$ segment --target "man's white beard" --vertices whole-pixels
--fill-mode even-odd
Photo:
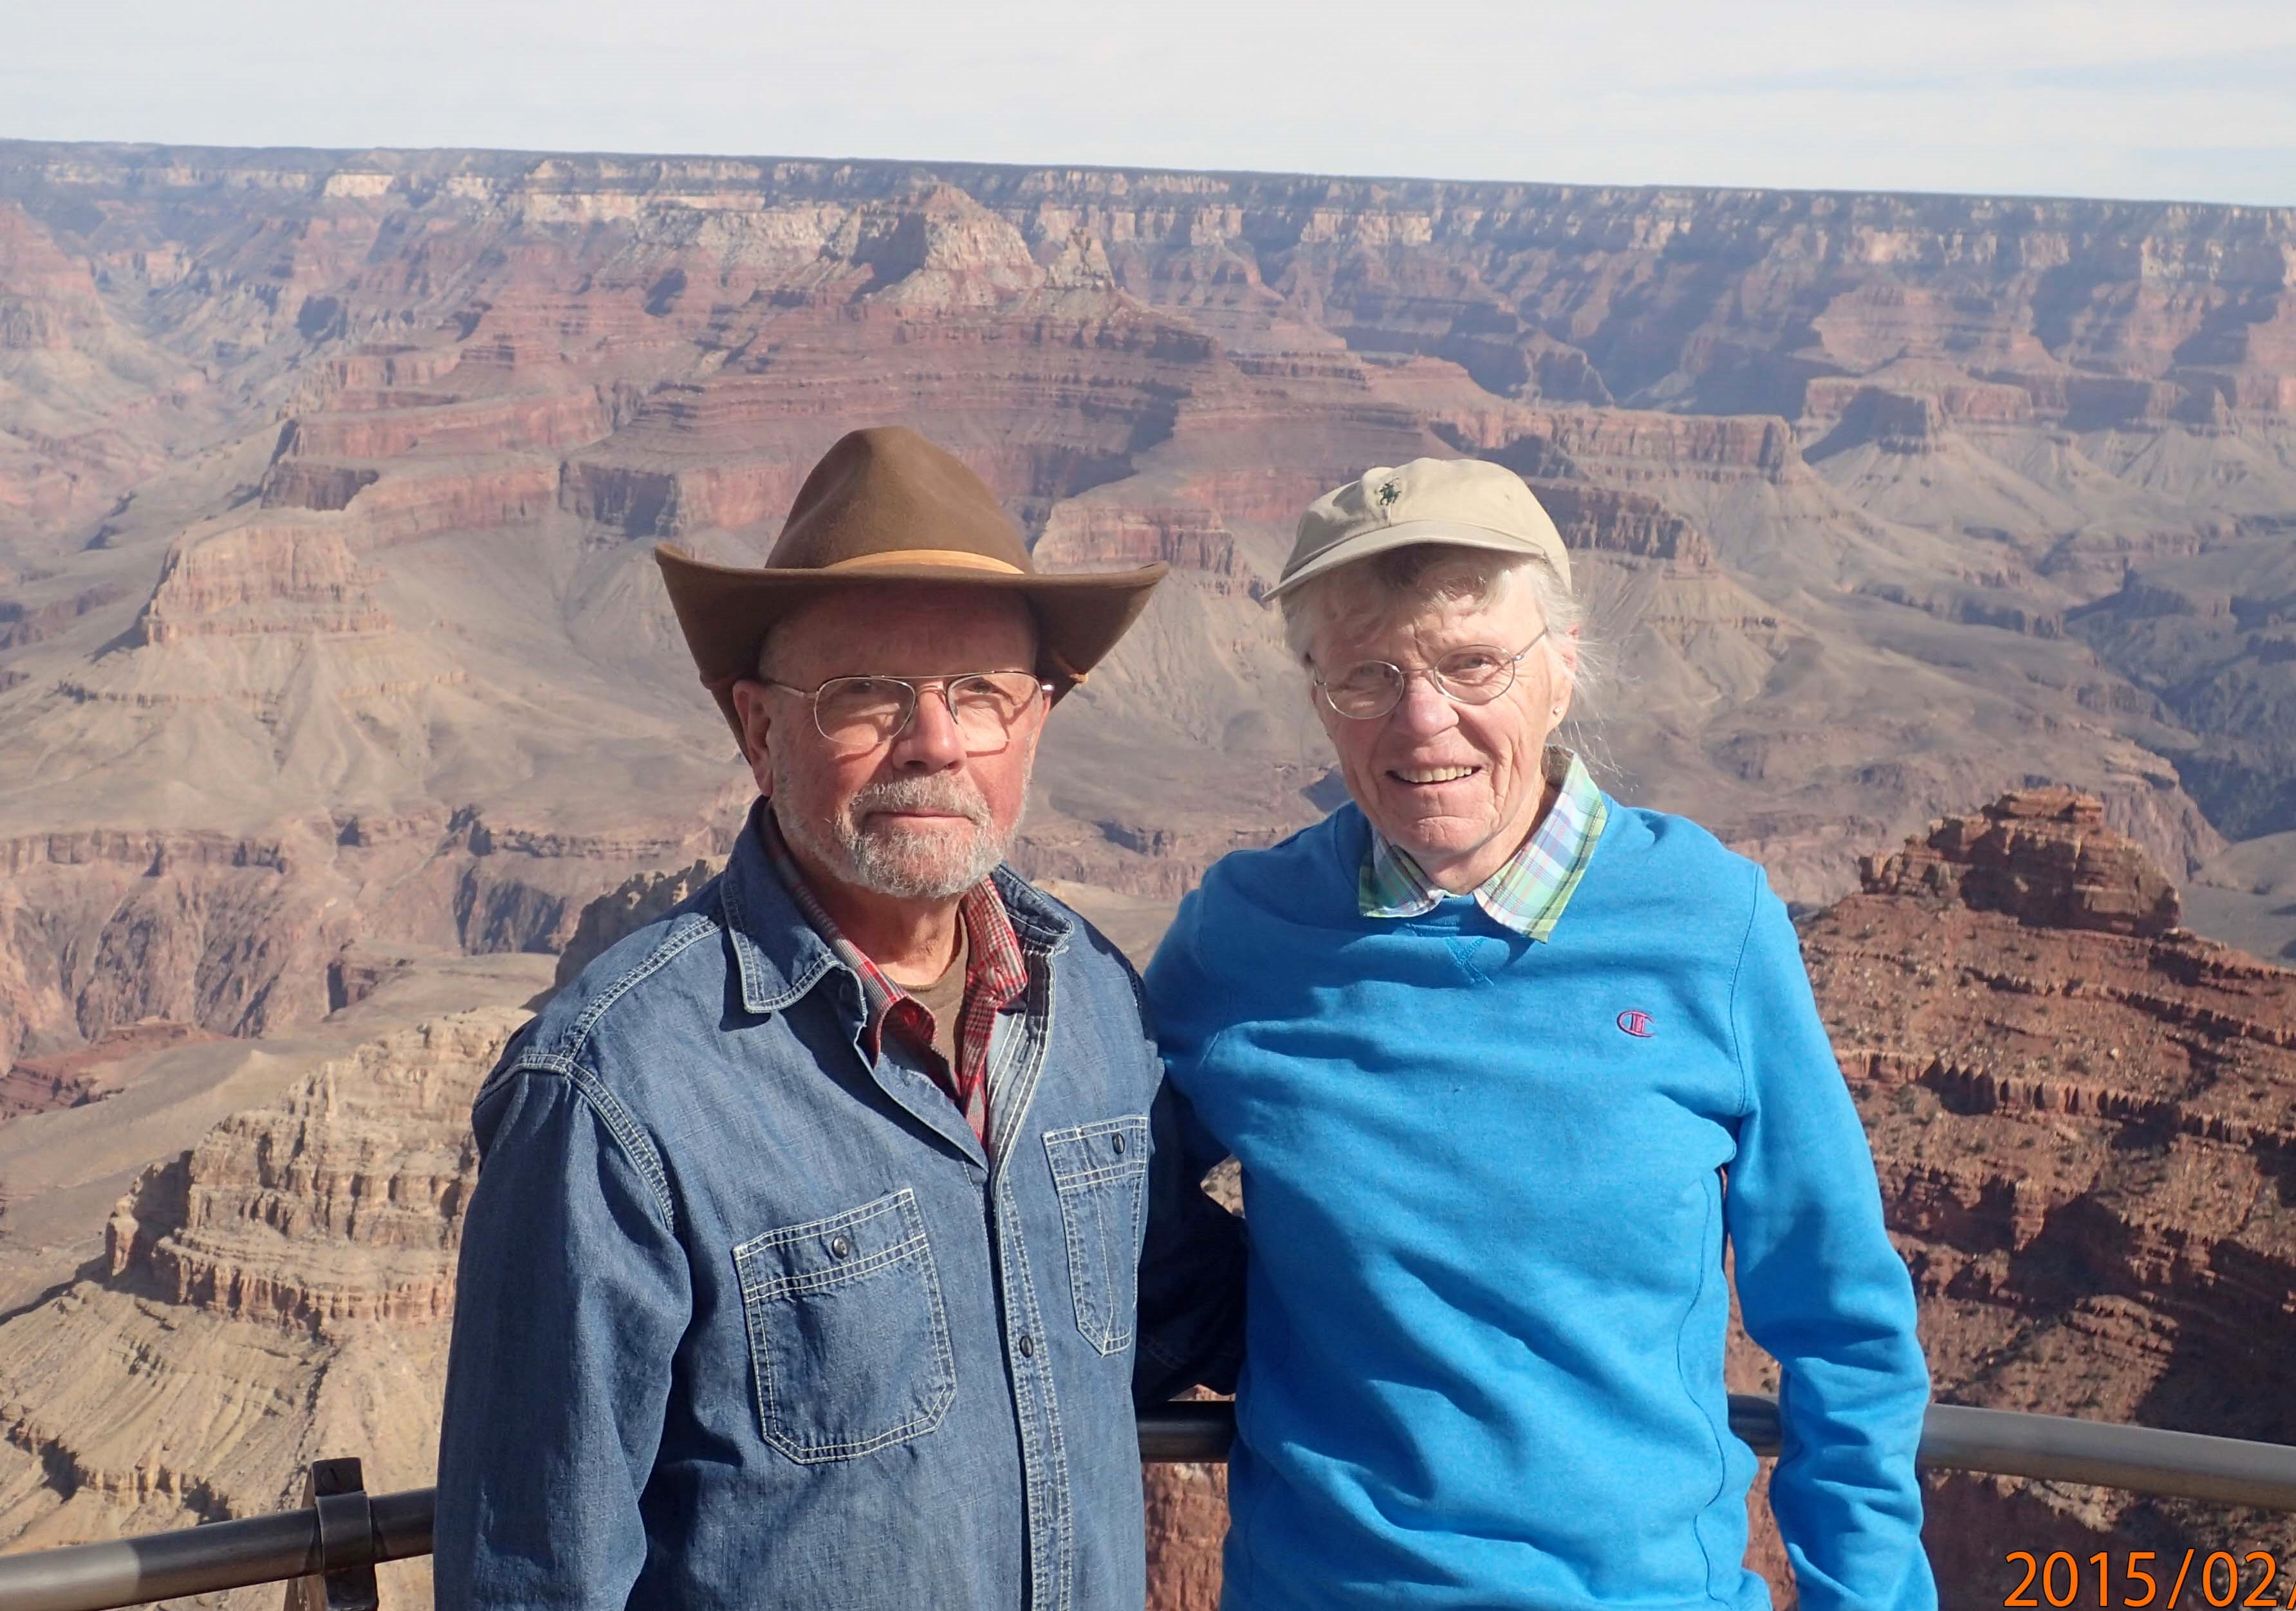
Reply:
[[[947,773],[892,779],[865,788],[826,823],[785,807],[800,797],[780,756],[775,757],[775,798],[785,806],[775,814],[783,835],[843,883],[882,895],[902,899],[949,899],[963,894],[988,876],[1005,858],[1020,822],[1000,833],[984,798],[973,786]],[[964,838],[941,829],[914,830],[883,824],[862,825],[873,812],[925,810],[959,814],[972,825]],[[1021,792],[1025,801],[1029,775],[1024,772]]]

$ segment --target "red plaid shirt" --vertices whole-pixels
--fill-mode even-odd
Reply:
[[[840,959],[861,979],[865,1010],[865,1047],[873,1059],[879,1054],[884,1028],[889,1023],[910,1040],[986,1149],[988,1133],[987,1066],[991,1026],[997,1013],[1022,994],[1028,982],[1024,957],[1017,935],[992,880],[985,879],[961,896],[958,912],[967,936],[968,954],[964,1002],[956,1036],[957,1065],[952,1069],[932,1046],[937,1026],[932,1014],[849,941],[820,905],[769,812],[762,815],[761,831],[771,864],[803,914]]]

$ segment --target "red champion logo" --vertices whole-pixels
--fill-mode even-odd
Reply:
[[[1636,1010],[1629,1010],[1620,1013],[1616,1020],[1619,1027],[1626,1034],[1640,1038],[1649,1038],[1652,1035],[1652,1020],[1648,1013]]]

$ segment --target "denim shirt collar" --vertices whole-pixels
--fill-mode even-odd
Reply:
[[[786,1010],[833,971],[851,976],[805,916],[775,872],[758,830],[767,804],[762,797],[755,803],[734,846],[721,881],[721,897],[744,1010],[760,1016]],[[1025,954],[1032,963],[1059,954],[1074,934],[1074,921],[1009,869],[1000,866],[991,875]]]

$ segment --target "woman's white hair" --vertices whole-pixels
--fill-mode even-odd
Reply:
[[[1332,629],[1360,634],[1431,609],[1487,609],[1521,591],[1528,592],[1553,640],[1578,634],[1578,669],[1571,678],[1574,705],[1583,699],[1593,679],[1583,604],[1551,566],[1537,555],[1442,544],[1414,544],[1343,565],[1283,594],[1279,600],[1287,648],[1306,669],[1316,668],[1316,646]]]

